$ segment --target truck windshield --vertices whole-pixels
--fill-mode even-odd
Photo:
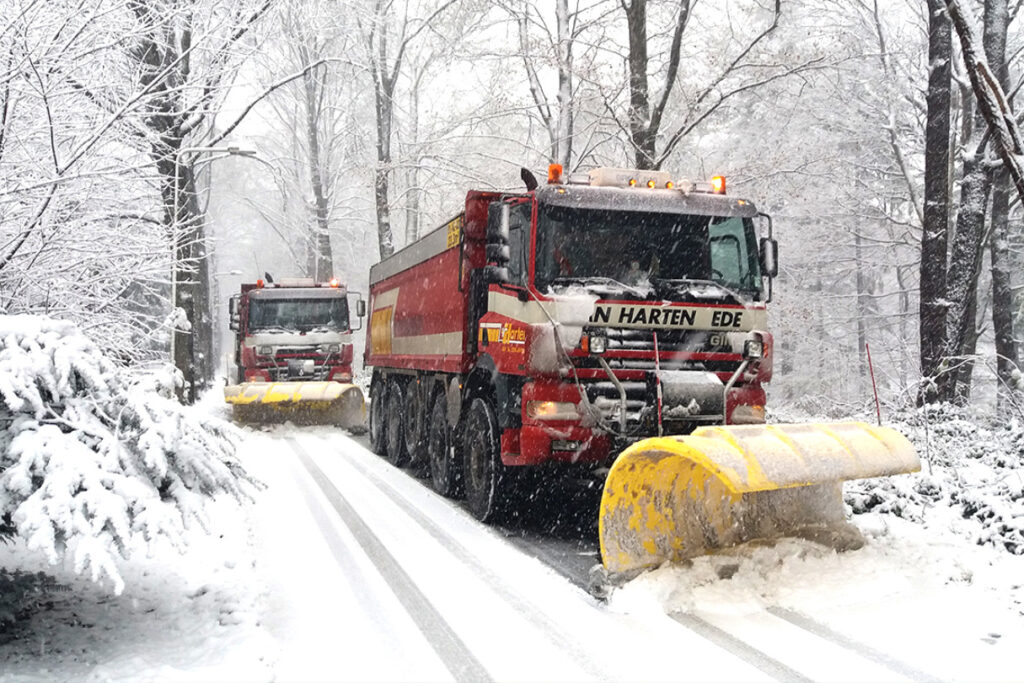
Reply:
[[[249,306],[249,331],[272,331],[276,330],[305,332],[324,331],[348,331],[349,322],[346,298],[333,298],[301,299],[251,299]]]
[[[620,283],[634,289],[659,281],[711,281],[758,299],[761,284],[756,237],[752,221],[748,218],[583,209],[542,204],[539,208],[535,285],[542,290],[553,284],[600,280]]]

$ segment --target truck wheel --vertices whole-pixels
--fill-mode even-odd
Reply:
[[[424,420],[419,391],[414,379],[406,386],[404,406],[404,418],[403,427],[405,448],[410,466],[416,467],[424,463],[423,433]]]
[[[450,498],[457,497],[461,482],[461,463],[456,452],[455,441],[447,419],[447,400],[444,392],[440,390],[434,400],[429,420],[426,426],[426,447],[429,464],[432,486],[437,493]]]
[[[405,447],[404,424],[405,420],[404,413],[404,393],[402,385],[396,380],[390,380],[387,387],[386,416],[386,452],[383,457],[396,467],[400,467],[406,464],[408,457]]]
[[[371,450],[379,455],[385,455],[387,442],[386,431],[386,409],[387,397],[383,380],[375,377],[372,383],[370,393],[370,440]]]
[[[507,507],[512,489],[511,474],[500,461],[500,438],[495,411],[490,401],[484,398],[478,397],[472,400],[466,419],[464,431],[463,464],[463,480],[466,493],[467,507],[476,518],[484,522],[492,522]]]

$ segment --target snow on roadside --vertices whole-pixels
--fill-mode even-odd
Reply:
[[[922,457],[922,473],[845,483],[844,495],[852,521],[865,536],[865,547],[845,554],[800,538],[748,545],[648,572],[611,593],[610,609],[631,614],[689,613],[734,616],[781,608],[807,615],[885,651],[894,652],[939,676],[954,680],[997,680],[1017,675],[1017,667],[1008,665],[1024,645],[1024,442],[1024,430],[1016,420],[996,425],[945,407],[931,407],[927,413],[907,412],[885,422],[908,436]],[[822,421],[808,416],[786,415],[785,421]]]
[[[50,567],[44,556],[29,552],[20,544],[0,547],[0,565],[12,569],[50,572],[69,589],[54,592],[40,611],[15,626],[0,639],[0,679],[25,681],[146,679],[151,680],[270,680],[277,646],[260,623],[268,595],[253,560],[253,530],[248,520],[249,508],[223,496],[209,505],[209,534],[196,527],[187,532],[189,550],[183,555],[166,543],[134,554],[132,561],[119,563],[127,587],[120,596],[84,577],[75,575],[70,566]]]

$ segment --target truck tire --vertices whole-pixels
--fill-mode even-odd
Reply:
[[[381,456],[385,455],[387,442],[386,429],[386,409],[387,399],[384,381],[379,375],[372,379],[370,394],[370,410],[369,421],[371,450]]]
[[[396,379],[392,379],[388,382],[387,389],[386,414],[385,418],[386,428],[386,452],[384,456],[386,460],[396,467],[402,467],[408,462],[408,455],[405,448],[404,424],[405,416],[404,386]]]
[[[464,430],[463,455],[463,482],[466,494],[467,507],[476,518],[484,522],[494,522],[509,506],[513,488],[511,474],[500,460],[500,437],[495,410],[491,401],[482,397],[476,397],[472,401],[468,410]]]
[[[426,425],[426,448],[432,486],[436,492],[446,497],[453,498],[460,494],[461,482],[461,463],[453,434],[447,419],[447,399],[444,391],[438,391],[434,399],[429,419]]]
[[[425,463],[424,432],[424,419],[421,392],[416,380],[412,380],[406,387],[404,405],[403,418],[404,444],[410,466],[419,467]]]

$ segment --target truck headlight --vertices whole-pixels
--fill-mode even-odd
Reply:
[[[565,402],[541,401],[528,401],[526,405],[526,414],[528,418],[535,420],[577,420],[580,416],[575,403]]]
[[[269,356],[273,354],[273,348],[270,346],[259,346],[257,349],[257,354],[264,356]]]
[[[763,342],[759,340],[747,340],[744,345],[743,353],[743,357],[748,360],[756,360],[761,358],[763,354]]]
[[[326,347],[326,352],[331,354],[335,354],[340,353],[341,348],[339,344],[331,344]]]
[[[594,355],[600,355],[606,352],[607,348],[608,340],[607,336],[596,334],[591,334],[589,337],[589,352]]]

